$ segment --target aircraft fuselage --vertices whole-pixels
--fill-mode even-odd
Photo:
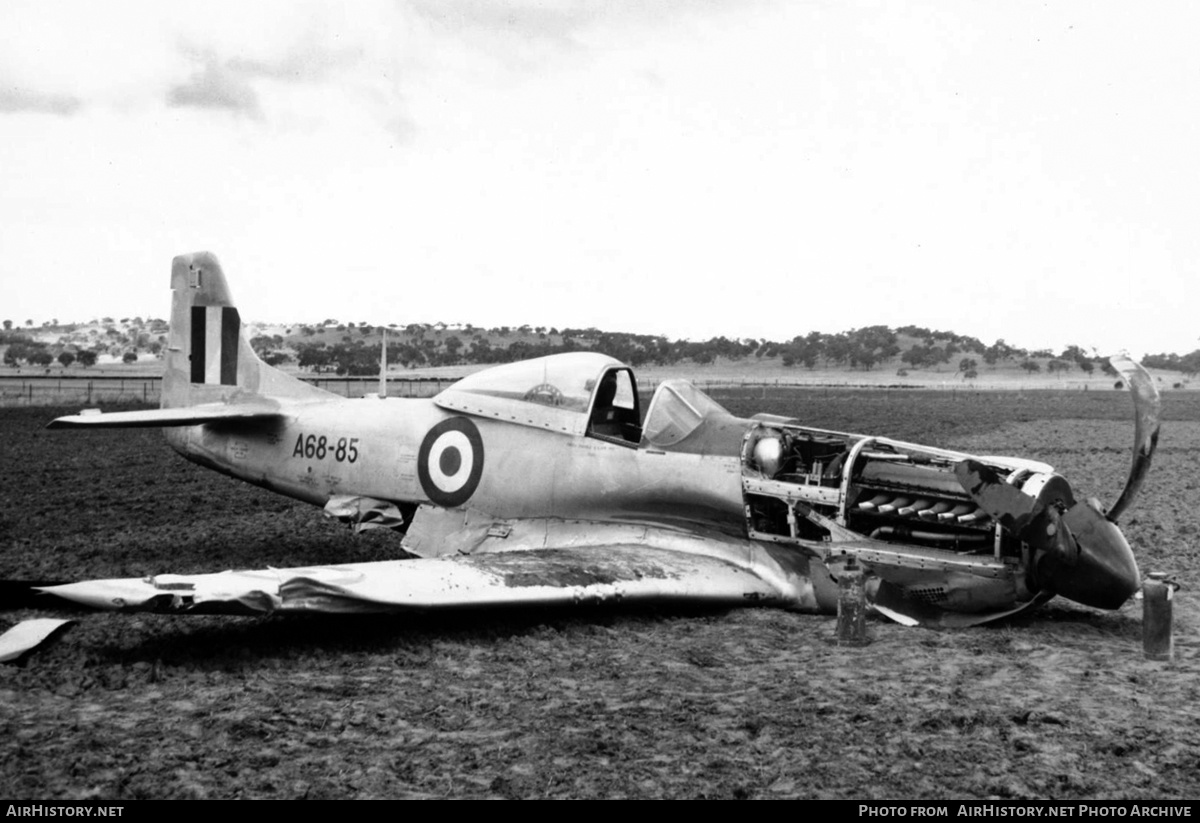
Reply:
[[[167,430],[169,444],[189,460],[298,499],[321,505],[333,495],[353,494],[396,502],[467,507],[498,518],[548,517],[604,520],[705,522],[724,531],[744,533],[740,458],[733,443],[729,455],[690,454],[635,447],[593,437],[541,430],[485,418],[468,419],[440,408],[428,399],[368,398],[285,404],[286,417],[268,421],[219,423]],[[463,436],[453,438],[454,458],[429,452],[439,427],[457,419],[478,433],[478,445]],[[455,483],[455,473],[479,473],[473,490]],[[433,500],[439,482],[450,494]]]

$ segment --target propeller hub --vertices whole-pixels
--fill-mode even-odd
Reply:
[[[1062,539],[1058,542],[1065,551],[1051,550],[1045,554],[1037,575],[1045,575],[1050,587],[1060,595],[1081,604],[1104,609],[1117,609],[1140,588],[1140,575],[1132,549],[1119,528],[1105,517],[1095,500],[1078,503],[1061,516],[1062,528],[1057,530]]]
[[[1140,576],[1132,550],[1118,527],[1108,519],[1097,501],[1077,501],[1067,481],[1059,475],[1038,475],[1022,490],[1006,482],[996,471],[970,458],[956,466],[956,474],[965,489],[975,501],[1007,530],[1033,548],[1034,589],[1057,594],[1084,605],[1108,609],[1118,608],[1140,587]]]

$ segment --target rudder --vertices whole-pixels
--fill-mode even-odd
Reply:
[[[249,345],[239,313],[230,293],[224,273],[216,256],[207,251],[175,257],[171,266],[172,311],[162,391],[162,408],[169,408],[217,402],[235,402],[253,397],[328,398],[330,393],[296,379],[262,362]]]

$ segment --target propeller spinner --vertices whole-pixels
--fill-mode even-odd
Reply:
[[[1132,504],[1149,468],[1160,429],[1161,399],[1151,377],[1139,363],[1123,356],[1111,358],[1111,365],[1128,380],[1135,406],[1136,423],[1133,461],[1126,485],[1116,504],[1106,515],[1097,500],[1077,501],[1066,479],[1052,474],[1033,495],[1018,489],[997,472],[976,460],[963,460],[955,470],[960,483],[977,505],[1032,548],[1034,581],[1046,593],[1055,593],[1082,604],[1107,609],[1119,608],[1140,587],[1140,575],[1131,547],[1115,523],[1117,518]]]

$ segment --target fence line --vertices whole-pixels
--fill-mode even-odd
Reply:
[[[144,404],[158,406],[161,396],[161,376],[128,377],[97,375],[2,375],[0,379],[0,405]],[[1003,383],[952,381],[919,384],[898,382],[875,384],[851,381],[810,379],[785,379],[717,379],[692,381],[701,391],[729,390],[766,391],[772,389],[797,390],[865,389],[876,390],[917,390],[974,393],[993,391],[1029,391],[1052,390],[1067,391],[1112,390],[1113,384],[1105,381],[1041,381],[1030,383]],[[378,391],[378,377],[306,375],[299,378],[313,385],[339,395],[352,398],[373,394]],[[432,397],[458,380],[450,377],[389,377],[387,387],[389,397],[414,398]],[[643,393],[651,393],[663,380],[656,378],[643,380],[640,386]]]
[[[140,404],[158,406],[161,398],[161,376],[128,377],[75,375],[11,375],[0,377],[0,405],[71,405]],[[378,378],[307,376],[301,380],[336,394],[353,399],[378,392]],[[432,397],[457,380],[453,378],[388,378],[388,397]]]

